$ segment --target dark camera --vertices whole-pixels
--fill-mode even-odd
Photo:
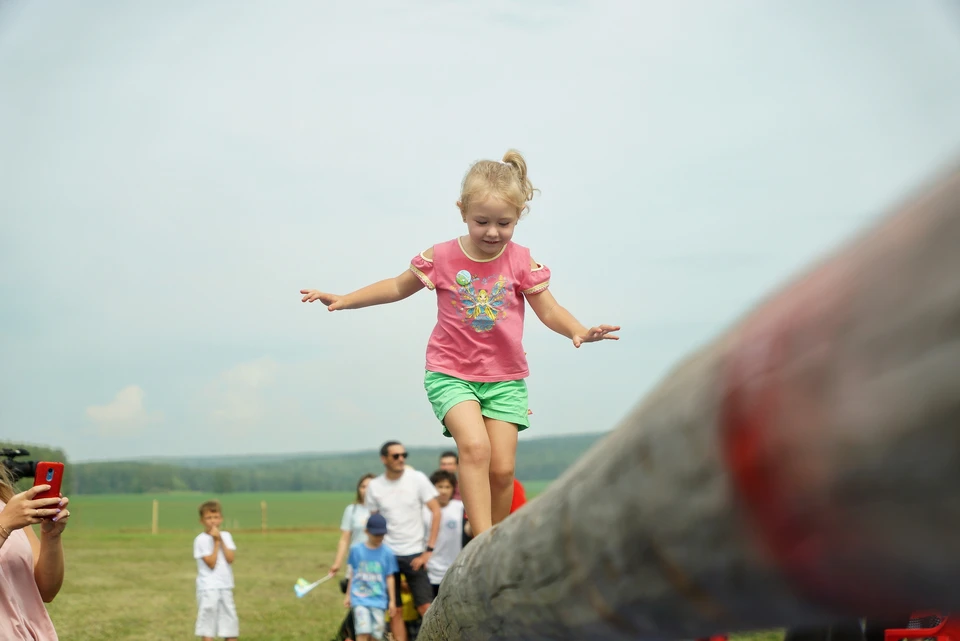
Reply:
[[[22,449],[2,448],[0,451],[0,456],[5,457],[1,462],[9,472],[14,482],[26,477],[34,477],[37,465],[37,461],[27,460],[18,461],[13,459],[23,456],[29,456],[29,451]]]

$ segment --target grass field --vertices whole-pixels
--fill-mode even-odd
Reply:
[[[153,495],[96,495],[71,497],[71,530],[123,532],[127,533],[150,532],[152,521],[152,504],[154,499],[158,500],[160,532],[198,531],[198,505],[211,496],[195,493],[172,493]],[[338,528],[344,508],[354,499],[353,493],[325,492],[283,492],[279,493],[243,493],[227,494],[217,497],[223,505],[225,520],[224,528],[231,530],[261,530],[261,501],[267,504],[267,525],[269,529]]]
[[[196,507],[207,495],[175,494],[167,495],[71,496],[72,520],[64,535],[67,571],[63,590],[49,609],[62,641],[165,640],[194,639],[196,564],[192,557],[192,542],[199,529]],[[341,512],[352,497],[349,493],[289,493],[285,494],[229,494],[221,497],[226,518],[238,546],[234,570],[236,582],[235,597],[241,622],[241,638],[271,640],[304,639],[331,640],[345,613],[335,580],[321,586],[301,600],[295,597],[292,584],[301,576],[313,581],[324,574],[334,555]],[[152,499],[160,500],[160,534],[150,535]],[[774,632],[735,637],[736,641],[779,641],[783,635]],[[268,502],[268,532],[260,532],[260,500]],[[542,490],[542,485],[526,485],[531,496]]]
[[[159,532],[194,530],[198,527],[197,506],[211,496],[205,494],[185,492],[181,493],[71,496],[71,530],[123,532],[127,533],[150,532],[152,523],[152,503],[155,498],[159,504]],[[267,528],[273,529],[338,528],[344,508],[355,498],[351,492],[263,492],[259,493],[232,493],[216,497],[223,503],[226,530],[259,530],[261,526],[261,501],[267,504]],[[533,498],[547,486],[546,482],[525,483],[528,498]]]

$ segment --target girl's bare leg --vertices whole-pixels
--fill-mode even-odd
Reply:
[[[489,440],[491,453],[489,468],[489,483],[491,495],[492,519],[492,524],[496,524],[504,520],[509,514],[513,498],[516,452],[518,440],[518,427],[514,424],[487,417],[483,417]]]
[[[492,526],[490,474],[491,445],[484,419],[481,415],[479,404],[473,400],[459,403],[449,410],[444,418],[444,424],[456,442],[460,458],[458,482],[465,509],[475,537]]]

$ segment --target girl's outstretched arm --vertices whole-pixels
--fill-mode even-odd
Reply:
[[[392,303],[405,299],[424,287],[423,283],[411,271],[407,270],[396,277],[383,280],[365,287],[346,295],[337,295],[309,289],[299,290],[304,295],[301,302],[313,302],[318,300],[325,304],[330,311],[361,308],[376,305]]]
[[[575,318],[570,312],[560,305],[548,289],[526,297],[529,304],[543,324],[553,331],[570,339],[577,348],[583,343],[601,340],[619,340],[618,336],[612,333],[620,330],[620,326],[604,325],[593,327],[588,329]],[[532,267],[537,265],[534,261]]]

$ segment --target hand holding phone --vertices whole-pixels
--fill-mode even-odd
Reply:
[[[36,494],[33,499],[59,498],[61,495],[62,481],[64,469],[64,464],[61,462],[50,462],[42,461],[37,463],[34,479],[34,486],[43,485],[49,485],[50,489]]]

